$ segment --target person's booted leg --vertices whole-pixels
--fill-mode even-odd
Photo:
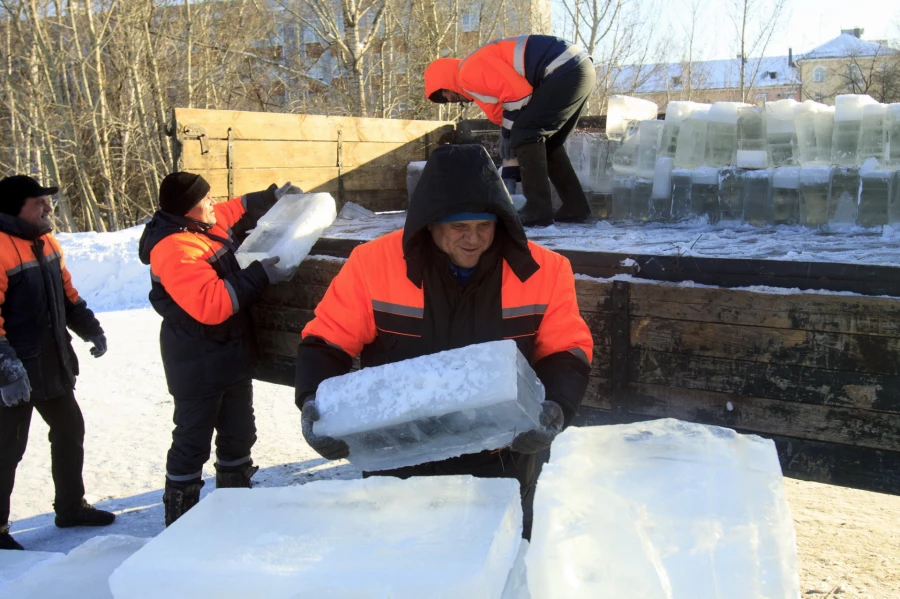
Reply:
[[[24,550],[24,547],[16,541],[9,533],[9,522],[7,524],[0,526],[0,550]]]
[[[11,407],[0,407],[0,523],[0,549],[22,549],[21,545],[15,541],[9,533],[10,500],[14,485],[16,469],[26,450],[28,435],[33,408],[31,403],[19,406]]]
[[[544,143],[539,141],[519,145],[515,150],[519,164],[522,181],[523,191],[527,201],[525,207],[518,213],[523,226],[547,226],[553,224],[553,215],[550,182],[548,176],[548,159]]]
[[[245,380],[230,387],[224,391],[220,408],[216,422],[216,480],[217,488],[250,488],[252,476],[258,471],[258,467],[254,466],[251,457],[251,450],[257,439],[253,406],[253,392],[251,380]]]
[[[217,463],[216,466],[216,488],[251,488],[251,477],[259,470],[258,466],[254,466],[251,462],[236,467],[223,466]]]
[[[567,154],[563,146],[560,146],[548,151],[547,159],[549,179],[556,189],[562,201],[562,206],[554,215],[555,220],[561,222],[589,222],[591,217],[591,211],[589,203]]]
[[[163,497],[163,501],[165,509],[165,524],[167,528],[199,502],[200,498],[200,491],[204,483],[201,480],[183,484],[171,481],[167,478]]]

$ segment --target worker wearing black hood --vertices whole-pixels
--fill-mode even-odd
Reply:
[[[304,328],[298,352],[295,401],[303,413],[303,434],[310,446],[329,460],[348,456],[345,442],[312,434],[312,423],[319,418],[314,395],[322,380],[350,372],[353,358],[359,356],[364,367],[385,364],[473,344],[513,338],[547,389],[541,429],[517,435],[510,447],[497,452],[481,452],[376,474],[398,476],[468,474],[485,477],[516,477],[522,486],[526,538],[531,534],[531,505],[535,484],[535,454],[547,450],[554,436],[571,422],[586,390],[593,342],[588,328],[578,312],[572,269],[566,258],[528,241],[502,180],[484,148],[476,144],[438,147],[430,156],[410,204],[404,229],[356,247],[315,311],[315,318]]]

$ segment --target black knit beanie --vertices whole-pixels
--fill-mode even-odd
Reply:
[[[34,178],[24,175],[14,175],[0,179],[0,213],[17,216],[28,198],[56,194],[59,187],[42,187]]]
[[[166,176],[160,185],[159,198],[160,210],[182,217],[201,201],[209,193],[210,185],[201,175],[185,172],[175,172]]]

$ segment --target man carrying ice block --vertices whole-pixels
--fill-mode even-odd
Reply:
[[[311,424],[319,418],[314,396],[321,381],[350,372],[353,357],[360,356],[364,368],[490,341],[513,338],[547,389],[540,429],[519,434],[508,448],[376,473],[398,477],[467,474],[482,477],[514,477],[520,481],[525,515],[524,534],[530,537],[531,507],[536,480],[536,454],[548,449],[554,437],[572,421],[586,390],[592,352],[592,337],[578,310],[572,269],[567,259],[528,240],[496,168],[481,145],[453,145],[437,148],[429,159],[411,200],[404,229],[356,247],[315,311],[315,318],[304,328],[297,361],[296,404],[302,409],[303,433],[310,446],[327,459],[346,458],[349,449],[343,441],[313,434]]]
[[[162,317],[160,347],[168,388],[174,399],[174,437],[167,457],[164,502],[167,527],[199,501],[203,465],[209,459],[213,430],[216,434],[216,487],[250,487],[250,479],[256,471],[250,453],[256,439],[251,378],[256,362],[256,344],[250,307],[275,277],[276,256],[254,262],[242,270],[234,255],[239,243],[290,186],[251,193],[218,204],[212,199],[208,182],[200,175],[184,172],[168,174],[161,183],[159,195],[160,208],[146,227],[139,244],[140,260],[151,267],[150,303]]]

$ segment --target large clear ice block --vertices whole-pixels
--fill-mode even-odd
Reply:
[[[799,223],[800,198],[799,194],[800,180],[800,167],[788,166],[775,168],[772,180],[773,193],[772,204],[772,220],[773,224],[793,225]]]
[[[825,106],[819,108],[815,116],[816,146],[816,163],[822,165],[830,165],[832,157],[832,149],[834,126],[834,120],[835,110],[834,106]]]
[[[324,230],[333,223],[337,216],[335,201],[329,193],[286,194],[259,220],[257,225],[236,252],[236,257],[241,267],[246,269],[253,261],[277,256],[281,258],[276,267],[280,279],[285,280],[290,278],[297,267],[307,255]]]
[[[613,179],[612,201],[609,219],[615,221],[622,221],[631,218],[631,199],[635,183],[635,178],[630,176],[618,176]]]
[[[830,190],[831,166],[805,166],[800,169],[800,224],[812,228],[821,228],[827,226],[829,218],[828,206]]]
[[[855,226],[858,212],[858,202],[860,182],[860,173],[857,167],[834,167],[832,172],[829,202],[829,226],[843,228],[850,226]]]
[[[49,565],[65,557],[63,553],[23,550],[4,551],[0,559],[0,590],[16,580],[41,568]]]
[[[669,157],[660,157],[657,161],[654,174],[651,197],[651,203],[649,219],[653,221],[668,221],[671,216],[672,180],[673,158]]]
[[[591,183],[590,188],[595,192],[600,193],[611,194],[613,185],[613,171],[612,160],[620,144],[616,142],[598,136],[591,140],[592,149],[591,152]]]
[[[692,210],[695,215],[706,216],[711,224],[719,223],[720,215],[718,202],[719,188],[719,170],[712,167],[700,167],[691,172],[691,188]]]
[[[592,158],[591,153],[593,149],[589,134],[578,132],[572,134],[565,142],[564,146],[573,168],[574,169],[583,189],[591,189],[591,166]]]
[[[885,104],[871,104],[863,107],[858,155],[858,161],[860,165],[873,158],[883,165],[886,161],[888,148],[888,110]]]
[[[108,579],[115,599],[219,598],[224,599],[373,598],[410,599],[496,599],[500,598],[521,544],[522,516],[519,482],[509,478],[477,478],[470,476],[438,476],[409,478],[377,477],[352,480],[325,480],[284,487],[215,490],[124,563]],[[97,596],[72,594],[67,597],[85,599]]]
[[[672,101],[667,104],[662,135],[661,138],[659,155],[662,157],[674,158],[677,146],[677,139],[681,123],[694,112],[701,109],[705,110],[709,110],[709,105],[696,103],[689,101]]]
[[[625,138],[627,129],[630,124],[637,121],[650,120],[656,119],[658,114],[658,105],[650,101],[622,95],[613,95],[609,98],[607,112],[607,123],[606,134],[611,139],[620,141]]]
[[[715,102],[707,113],[707,124],[705,158],[704,165],[716,167],[735,165],[736,161],[738,126],[738,110],[746,105],[741,103],[731,102]]]
[[[656,162],[659,153],[660,139],[665,121],[657,120],[651,120],[649,121],[641,121],[639,124],[640,134],[636,172],[637,176],[648,179],[653,179],[655,170]]]
[[[693,204],[691,196],[692,184],[692,180],[691,171],[686,169],[674,169],[672,172],[672,198],[671,219],[676,222],[686,220],[692,218],[693,214]]]
[[[900,103],[894,103],[887,106],[888,117],[887,121],[888,147],[886,159],[886,165],[895,168],[900,167]]]
[[[91,538],[72,550],[65,556],[47,563],[26,573],[0,590],[0,599],[88,599],[112,599],[119,596],[111,593],[108,581],[112,573],[128,558],[147,544],[149,539],[120,535],[106,535]]]
[[[794,527],[775,444],[770,440],[717,427],[664,419],[633,424],[568,428],[555,440],[550,461],[543,469],[534,500],[534,526],[526,562],[529,591],[533,597],[544,599],[797,599],[800,594]]]
[[[862,120],[864,106],[877,103],[869,95],[840,95],[836,97],[831,162],[836,165],[847,167],[852,167],[858,165],[858,154]]]
[[[635,178],[631,199],[630,218],[635,221],[640,222],[645,222],[649,219],[650,207],[650,203],[652,195],[653,181],[649,179]]]
[[[742,224],[743,218],[744,184],[744,169],[730,167],[721,170],[719,174],[719,198],[720,224],[733,226]]]
[[[707,118],[709,109],[700,107],[681,123],[678,134],[674,164],[675,168],[684,169],[693,169],[704,165],[706,156]]]
[[[636,172],[640,146],[640,128],[638,122],[633,122],[628,127],[624,141],[617,148],[612,157],[612,162],[613,170],[616,176],[634,175]]]
[[[890,206],[889,207],[889,223],[895,227],[900,226],[900,170],[894,171],[893,185],[893,189]]]
[[[816,118],[819,111],[824,105],[811,100],[807,100],[797,105],[794,110],[794,123],[797,145],[797,162],[802,166],[818,164],[818,157],[816,127]],[[829,133],[829,147],[830,145],[830,131]]]
[[[766,125],[765,111],[763,107],[749,105],[738,107],[738,131],[736,161],[736,166],[740,168],[752,168],[757,169],[766,168],[768,164]]]
[[[860,189],[857,219],[858,226],[869,228],[882,226],[889,223],[889,208],[892,197],[892,188],[895,171],[883,169],[860,169]]]
[[[314,425],[314,433],[344,440],[350,448],[349,461],[363,471],[377,471],[442,460],[464,454],[500,448],[510,443],[515,433],[536,428],[544,398],[544,387],[512,339],[473,345],[362,370],[322,381],[315,397],[322,418]]]
[[[765,103],[767,140],[768,148],[769,165],[776,167],[793,165],[797,163],[794,155],[796,143],[794,124],[794,114],[797,102],[791,98]]]
[[[772,223],[772,182],[773,170],[749,170],[744,173],[744,222],[754,226],[761,227]]]

